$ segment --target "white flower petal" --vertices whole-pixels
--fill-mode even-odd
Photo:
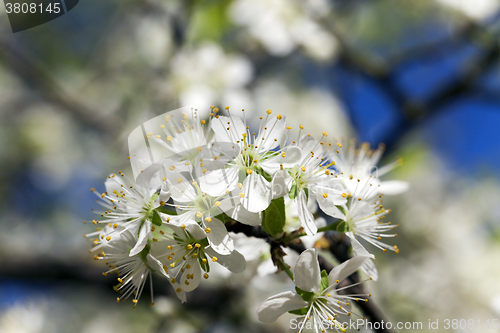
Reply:
[[[308,236],[312,236],[316,234],[318,228],[314,222],[314,218],[312,213],[308,210],[307,203],[307,197],[304,190],[302,190],[296,199],[297,203],[298,214],[299,220],[305,231]]]
[[[277,272],[277,269],[273,262],[271,258],[264,260],[259,266],[257,269],[257,274],[260,276],[258,277],[263,277],[268,275],[273,274]]]
[[[336,202],[332,199],[330,194],[326,199],[323,195],[323,193],[322,193],[317,192],[316,199],[318,203],[321,210],[326,214],[335,218],[344,219],[345,217],[344,213],[337,208],[336,206]]]
[[[190,202],[195,199],[197,195],[191,181],[187,180],[181,173],[173,171],[169,172],[166,172],[166,177],[169,184],[169,188],[170,190],[171,196],[175,201],[183,203],[186,202]]]
[[[286,124],[286,117],[282,116],[280,120],[279,118],[273,117],[268,121],[266,123],[264,127],[268,129],[261,133],[264,138],[263,142],[257,141],[261,143],[259,143],[259,152],[268,151],[282,145],[286,131],[285,132]]]
[[[240,118],[234,117],[219,116],[217,120],[217,118],[212,119],[211,126],[215,134],[217,141],[224,142],[235,142],[241,139],[244,133],[246,133],[246,128],[243,122]]]
[[[210,228],[210,232],[205,234],[212,245],[216,246],[221,245],[225,246],[225,243],[229,242],[230,238],[227,232],[226,226],[218,219],[212,217],[211,222],[204,222],[204,225],[209,228]]]
[[[393,180],[389,181],[384,181],[380,183],[380,186],[378,190],[379,192],[384,194],[385,195],[395,195],[400,194],[406,192],[409,188],[409,183],[405,181]]]
[[[317,254],[315,249],[307,249],[300,255],[297,261],[294,271],[294,281],[297,287],[305,291],[314,292],[319,292],[321,284],[321,275]]]
[[[256,226],[260,224],[262,219],[261,213],[252,213],[245,209],[239,201],[235,202],[237,199],[232,198],[228,198],[221,201],[220,209],[224,211],[224,213],[233,219],[241,223],[253,226]]]
[[[251,212],[255,213],[260,212],[266,209],[269,205],[271,201],[271,185],[264,177],[260,175],[255,172],[253,172],[244,179],[242,190],[245,196],[241,200],[242,204],[244,208]]]
[[[137,242],[133,249],[132,248],[128,256],[133,256],[139,253],[143,250],[147,243],[149,234],[150,234],[151,230],[151,222],[150,222],[146,220],[143,224],[139,232],[139,234]]]
[[[167,278],[169,278],[169,277],[166,273],[161,262],[150,254],[148,254],[146,258],[148,265],[155,270],[158,274],[163,276]]]
[[[284,168],[291,168],[296,165],[300,164],[302,154],[302,150],[296,146],[289,146],[283,149],[282,149],[280,154],[263,161],[261,163],[262,168],[268,173],[272,175],[278,170],[280,170],[280,166],[283,165]]]
[[[289,191],[291,187],[292,183],[292,179],[288,172],[285,170],[278,170],[274,175],[271,184],[272,195],[272,199],[274,199],[282,197],[286,195]]]
[[[318,142],[314,137],[307,135],[303,135],[299,140],[298,144],[302,151],[301,164],[304,163],[303,161],[311,160],[313,163],[317,163],[313,161],[315,160],[310,159],[311,153],[312,150],[316,156],[320,156],[323,154],[323,150]]]
[[[329,285],[334,284],[338,280],[339,282],[343,280],[359,269],[369,257],[363,256],[357,256],[352,258],[333,268],[329,274],[328,278],[329,280]]]
[[[186,293],[184,289],[182,288],[180,284],[176,282],[177,283],[171,283],[173,288],[174,288],[176,296],[180,299],[182,303],[185,303],[186,301]]]
[[[206,238],[206,234],[204,230],[199,226],[199,224],[193,221],[190,222],[186,223],[185,224],[186,228],[184,229],[187,231],[192,235],[195,240],[201,240],[205,238]]]
[[[198,178],[197,181],[199,183],[201,191],[209,195],[214,197],[218,197],[222,195],[227,191],[231,191],[237,186],[238,182],[238,168],[225,168],[223,169],[219,169],[208,172],[204,175]]]
[[[246,267],[246,261],[243,255],[234,249],[230,254],[222,254],[218,253],[215,249],[211,247],[205,248],[205,253],[212,257],[217,257],[217,262],[230,271],[234,273],[240,273],[244,271]]]
[[[267,323],[271,323],[275,321],[283,314],[289,311],[293,310],[297,310],[307,306],[307,302],[306,302],[297,294],[291,291],[287,291],[273,296],[267,299],[259,308],[257,312],[258,319],[263,322]]]
[[[118,193],[122,190],[121,186],[123,183],[121,176],[119,176],[111,174],[106,180],[105,183],[106,192],[110,195],[114,193],[114,191],[117,191]]]
[[[158,163],[155,163],[146,168],[137,176],[136,183],[139,186],[146,189],[155,191],[161,187],[163,180],[162,182],[163,175],[162,164]]]
[[[188,262],[190,268],[185,267],[185,269],[182,275],[180,280],[180,284],[185,292],[189,292],[197,288],[201,280],[201,268],[199,262],[195,259],[189,259]]]
[[[370,260],[366,260],[360,268],[370,277],[375,281],[379,280],[378,279],[378,271],[372,259],[376,258],[374,255],[369,253],[363,246],[354,236],[353,232],[347,232],[346,235],[350,238],[351,244],[353,251],[354,256],[365,256],[371,258]]]

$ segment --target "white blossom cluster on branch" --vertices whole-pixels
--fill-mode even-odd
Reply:
[[[406,190],[407,184],[400,181],[382,181],[378,178],[400,164],[400,160],[378,169],[377,165],[383,152],[383,147],[373,150],[366,144],[357,145],[354,141],[333,140],[325,131],[319,135],[310,134],[299,124],[298,136],[292,136],[291,126],[286,122],[286,117],[268,110],[257,119],[246,119],[244,110],[233,111],[227,107],[223,111],[211,106],[209,115],[203,118],[196,109],[182,108],[151,119],[135,129],[129,136],[129,155],[133,176],[128,178],[122,171],[108,176],[103,194],[91,188],[98,198],[96,202],[102,207],[93,223],[98,226],[96,231],[84,236],[93,241],[94,259],[105,261],[109,268],[104,274],[117,274],[117,302],[131,297],[135,309],[146,283],[150,284],[151,302],[153,306],[153,274],[166,279],[182,302],[186,302],[186,293],[195,290],[203,279],[209,279],[211,265],[221,265],[236,274],[245,271],[251,239],[243,235],[233,238],[224,224],[237,222],[255,227],[262,226],[268,240],[293,242],[302,239],[307,249],[298,258],[293,274],[282,258],[272,258],[276,265],[287,273],[296,285],[296,291],[282,293],[265,300],[258,312],[258,318],[264,322],[271,322],[287,311],[301,316],[304,324],[309,321],[318,329],[343,330],[343,323],[352,315],[352,301],[367,301],[367,295],[350,295],[337,292],[351,287],[340,284],[344,279],[359,269],[367,273],[369,280],[376,280],[378,275],[371,250],[399,251],[392,241],[397,226],[385,219],[391,211],[382,205],[382,194],[397,194]],[[329,273],[320,270],[313,240],[328,230],[346,234],[351,242],[353,258],[336,267]],[[323,216],[332,221],[328,225]],[[294,220],[298,229],[293,230]]]

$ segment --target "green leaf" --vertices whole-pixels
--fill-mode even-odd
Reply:
[[[280,197],[272,200],[268,208],[262,212],[262,227],[268,234],[273,235],[278,235],[282,233],[284,228],[286,219],[285,210],[284,197]]]
[[[321,273],[321,291],[323,291],[329,287],[328,275],[326,271],[327,270],[322,270]]]
[[[151,222],[155,225],[160,226],[162,225],[162,221],[161,218],[156,210],[153,210],[152,215],[152,220]]]
[[[289,311],[289,313],[301,316],[304,315],[306,315],[309,309],[309,307],[306,307],[296,310]]]
[[[314,298],[315,294],[314,292],[310,292],[304,291],[296,286],[295,289],[297,293],[298,294],[307,302],[312,302],[312,301]]]

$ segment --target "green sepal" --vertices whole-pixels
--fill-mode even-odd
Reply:
[[[210,271],[209,258],[207,258],[206,254],[202,251],[199,252],[198,260],[201,268],[207,273],[211,272]],[[203,259],[206,259],[207,261],[207,263],[205,264],[203,263]]]
[[[176,211],[172,210],[169,209],[163,206],[160,206],[155,209],[155,210],[161,213],[167,214],[170,215],[178,215]]]
[[[296,183],[294,182],[292,185],[292,186],[289,193],[289,198],[293,200],[294,199],[298,196],[299,192],[299,189]]]
[[[156,193],[152,195],[150,199],[151,204],[152,203],[155,202],[158,198],[159,197],[159,193]]]
[[[156,210],[153,210],[152,213],[152,217],[151,221],[153,224],[157,226],[161,226],[162,225],[162,221],[161,218]]]
[[[296,286],[295,289],[298,295],[299,294],[304,300],[305,301],[310,303],[313,301],[315,294],[314,292],[308,292],[301,289]]]
[[[268,208],[262,212],[262,226],[265,231],[269,234],[275,236],[281,234],[285,225],[286,219],[284,197],[280,197],[272,200]]]
[[[289,311],[289,313],[296,315],[303,316],[301,315],[306,315],[309,309],[309,307],[306,307],[296,310]]]
[[[350,228],[349,224],[344,221],[340,221],[337,225],[336,227],[336,231],[344,233],[351,231]]]
[[[214,216],[212,217],[221,221],[221,222],[225,224],[226,223],[232,220],[232,219],[227,216],[226,214],[222,213],[216,216]]]
[[[147,256],[149,253],[151,249],[151,246],[148,242],[142,251],[137,254],[145,265],[151,270],[154,271],[149,265],[147,261]]]
[[[262,171],[262,173],[261,171],[263,177],[269,182],[272,182],[272,176],[267,173]],[[259,171],[261,170],[256,170]]]
[[[321,273],[321,292],[328,288],[329,286],[328,275],[326,271],[327,270],[322,270]]]

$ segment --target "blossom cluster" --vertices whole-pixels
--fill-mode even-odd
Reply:
[[[293,275],[283,262],[283,267],[296,284],[296,292],[281,293],[265,301],[257,313],[262,322],[271,322],[284,312],[290,311],[320,326],[328,319],[332,324],[325,329],[342,330],[341,321],[351,315],[351,301],[366,300],[366,295],[347,295],[337,292],[351,286],[342,286],[340,282],[360,268],[373,280],[378,278],[373,256],[364,245],[384,251],[399,251],[396,245],[390,245],[384,240],[398,236],[393,231],[397,226],[385,220],[390,211],[382,205],[382,194],[396,194],[406,190],[406,183],[398,181],[382,181],[378,179],[401,162],[396,161],[381,168],[376,167],[383,152],[383,147],[373,150],[366,144],[357,145],[354,141],[331,141],[325,131],[318,138],[308,133],[299,125],[298,137],[294,137],[285,117],[268,110],[259,119],[246,119],[244,109],[237,115],[227,107],[221,112],[212,106],[208,117],[202,117],[196,109],[183,108],[154,118],[136,128],[129,136],[129,156],[133,177],[126,176],[122,171],[107,176],[104,193],[91,189],[98,197],[96,201],[102,208],[94,222],[98,230],[84,236],[93,241],[94,259],[105,261],[109,268],[103,275],[117,273],[117,302],[131,297],[135,309],[145,285],[149,281],[153,306],[153,275],[165,278],[172,286],[181,302],[186,302],[186,293],[196,290],[203,278],[208,279],[211,265],[221,265],[234,273],[241,273],[252,256],[246,250],[253,239],[229,233],[226,224],[236,222],[262,228],[270,239],[278,240],[287,235],[302,239],[308,249],[299,256]],[[320,236],[327,230],[343,233],[351,240],[353,258],[336,267],[329,274],[320,271],[316,251],[307,239]],[[334,222],[328,225],[322,216]],[[294,220],[298,228],[293,230]]]

